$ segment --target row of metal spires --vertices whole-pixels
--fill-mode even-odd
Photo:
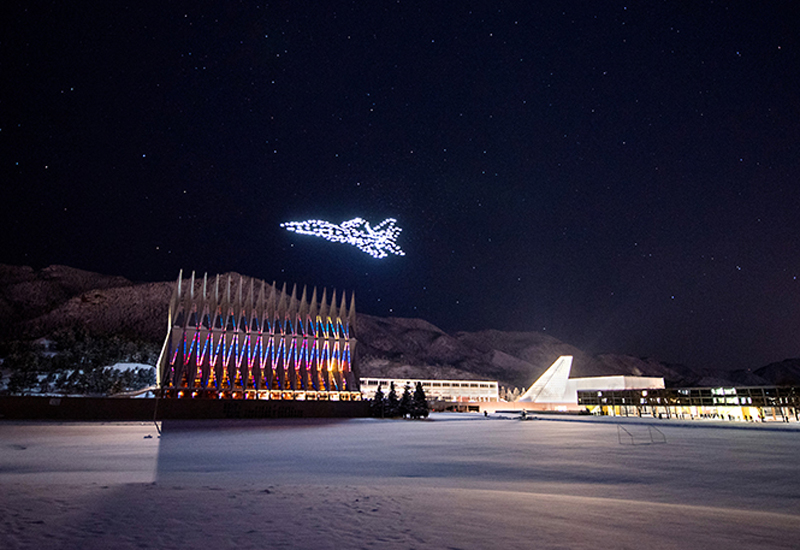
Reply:
[[[329,302],[327,298],[327,290],[323,289],[320,300],[315,286],[309,299],[307,295],[307,286],[303,287],[301,297],[297,298],[297,284],[293,285],[291,294],[287,293],[286,282],[279,291],[274,281],[270,286],[265,281],[240,276],[237,286],[230,273],[221,283],[221,277],[218,273],[212,283],[213,288],[209,288],[208,274],[204,273],[201,286],[193,271],[188,285],[183,282],[183,270],[180,270],[176,287],[171,300],[169,311],[168,327],[172,327],[181,310],[185,313],[184,318],[188,319],[188,314],[194,311],[201,315],[206,309],[213,315],[219,308],[226,316],[232,308],[234,317],[238,319],[242,317],[249,319],[254,315],[259,319],[309,319],[313,322],[319,317],[324,322],[329,318],[335,323],[337,318],[347,323],[352,338],[355,325],[355,294],[351,293],[349,311],[344,290],[338,308],[335,289]],[[239,288],[232,293],[234,285]],[[257,298],[255,293],[258,286],[259,288]]]

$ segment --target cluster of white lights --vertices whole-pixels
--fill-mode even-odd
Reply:
[[[363,218],[354,218],[338,225],[322,220],[310,220],[295,222],[287,222],[280,225],[290,231],[303,234],[321,237],[329,241],[346,243],[354,246],[376,258],[382,258],[387,257],[389,252],[403,257],[405,254],[395,242],[402,229],[396,226],[396,220],[392,218],[386,219],[373,228]]]

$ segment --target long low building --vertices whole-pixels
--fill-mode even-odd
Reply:
[[[412,392],[416,386],[417,382],[421,382],[426,395],[429,401],[464,402],[478,402],[499,401],[499,395],[498,382],[486,380],[455,380],[378,378],[360,378],[360,387],[363,399],[372,399],[380,386],[385,396],[389,391],[390,386],[393,382],[398,396],[402,393],[404,386],[408,384]]]
[[[747,421],[800,421],[800,387],[773,387],[727,387],[681,388],[639,390],[621,389],[602,391],[578,391],[578,401],[581,406],[594,414],[621,416],[650,416],[666,418],[695,419],[700,418]]]

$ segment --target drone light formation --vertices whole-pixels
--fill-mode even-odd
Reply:
[[[357,217],[337,225],[323,220],[310,220],[294,222],[286,222],[279,225],[290,231],[302,234],[321,237],[332,242],[340,242],[350,244],[375,258],[386,258],[389,253],[401,256],[406,255],[395,242],[402,229],[396,226],[396,219],[392,218],[385,219],[373,228],[366,220]]]

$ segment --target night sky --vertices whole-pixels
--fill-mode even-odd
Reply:
[[[355,291],[358,311],[383,316],[421,317],[448,331],[488,329],[543,331],[589,352],[627,353],[700,367],[753,368],[800,354],[800,13],[795,2],[371,2],[159,3],[22,2],[0,8],[0,263],[41,267],[56,263],[146,281],[174,280],[180,269],[214,273],[234,271],[257,278]],[[316,218],[337,223],[356,217],[377,223],[391,216],[403,230],[396,242],[407,255],[375,259],[351,246],[287,232],[279,223]]]

